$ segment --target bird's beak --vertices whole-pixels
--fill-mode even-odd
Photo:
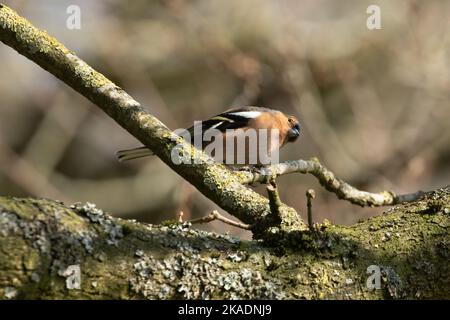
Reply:
[[[292,142],[296,140],[300,135],[300,130],[298,128],[294,127],[290,129],[289,128],[288,135],[288,141]]]

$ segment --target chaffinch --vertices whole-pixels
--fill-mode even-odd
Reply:
[[[209,130],[214,130],[223,136],[224,141],[221,145],[225,145],[222,156],[220,159],[227,164],[267,164],[262,162],[259,154],[261,145],[266,149],[269,157],[287,143],[296,141],[300,134],[300,126],[297,117],[286,115],[280,111],[261,107],[245,107],[231,109],[204,121],[199,121],[194,124],[195,125],[185,130],[190,138],[189,142],[193,144],[199,131],[202,134],[201,139],[201,148],[206,152],[205,148],[212,143],[210,139],[204,139],[204,134]],[[247,134],[247,139],[249,134],[249,129],[253,129],[257,133],[266,129],[268,133],[274,132],[275,134],[264,141],[262,145],[260,137],[264,135],[256,134],[257,138],[257,145],[256,149],[250,148],[250,142],[247,140],[240,158],[234,148],[231,157],[226,155],[226,151],[228,146],[226,141],[233,137],[238,137],[243,134]],[[153,154],[147,147],[139,147],[133,149],[117,151],[117,156],[120,161],[124,161],[149,156]],[[250,162],[255,158],[251,156],[252,152],[257,154],[255,163]],[[216,155],[209,154],[215,158],[218,158],[217,150],[215,150]]]

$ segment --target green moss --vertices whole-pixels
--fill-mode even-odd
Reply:
[[[52,201],[8,198],[0,198],[1,229],[9,236],[1,238],[0,270],[9,270],[0,277],[0,295],[16,293],[19,298],[203,298],[295,298],[318,299],[448,298],[450,272],[448,262],[450,256],[449,215],[445,210],[450,202],[448,193],[442,192],[429,199],[415,203],[395,207],[387,213],[361,222],[351,227],[337,226],[327,223],[317,225],[315,229],[273,233],[264,244],[259,241],[243,241],[227,236],[195,230],[189,224],[171,223],[161,226],[145,225],[130,221],[111,218],[113,225],[120,225],[124,235],[114,245],[109,242],[109,231],[97,219],[98,210],[91,205],[76,205],[72,210]],[[67,290],[64,278],[58,275],[58,270],[74,263],[79,264],[82,272],[81,290]],[[370,291],[364,288],[369,265],[378,265],[382,271],[382,289]],[[438,212],[434,209],[436,200],[440,203]],[[44,250],[47,243],[52,250]]]
[[[179,224],[180,224],[180,222],[174,219],[172,220],[165,220],[160,223],[161,226],[170,226],[168,227],[173,226]]]

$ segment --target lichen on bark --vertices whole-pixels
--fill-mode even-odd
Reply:
[[[338,226],[325,222],[312,231],[292,231],[265,241],[245,241],[229,236],[196,230],[189,224],[150,225],[112,217],[91,204],[78,204],[68,207],[50,200],[32,199],[0,198],[0,297],[5,299],[18,298],[53,298],[175,299],[241,298],[246,299],[315,299],[450,298],[450,268],[448,263],[450,255],[450,189],[443,189],[433,193],[424,200],[394,207],[383,214],[348,227]],[[381,269],[381,289],[367,289],[367,270],[372,264]],[[65,272],[72,265],[80,266],[81,283],[79,289],[69,289]]]

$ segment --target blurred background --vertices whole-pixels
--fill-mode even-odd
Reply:
[[[205,119],[230,107],[254,105],[276,108],[299,117],[304,135],[294,144],[290,144],[281,152],[281,160],[316,157],[339,177],[359,188],[370,191],[389,189],[401,194],[448,185],[450,180],[450,24],[450,1],[413,1],[253,0],[193,1],[181,0],[135,1],[107,0],[98,1],[2,0],[37,26],[48,31],[87,62],[126,90],[149,111],[172,129],[191,126],[194,120]],[[0,195],[43,197],[62,200],[67,204],[89,201],[116,216],[154,223],[176,218],[179,211],[183,210],[185,219],[201,217],[217,207],[155,157],[120,163],[116,161],[115,151],[140,146],[139,142],[91,103],[58,80],[7,46],[0,43]],[[360,208],[340,200],[322,189],[313,177],[293,174],[278,179],[282,201],[295,208],[306,218],[305,190],[313,187],[318,194],[313,206],[315,222],[320,222],[326,218],[337,224],[352,224],[359,220],[382,212],[383,208]],[[368,30],[366,8],[373,3],[381,8],[381,30]],[[78,5],[81,10],[81,29],[70,30],[66,26],[69,5]],[[214,221],[200,228],[249,237],[249,233]]]

